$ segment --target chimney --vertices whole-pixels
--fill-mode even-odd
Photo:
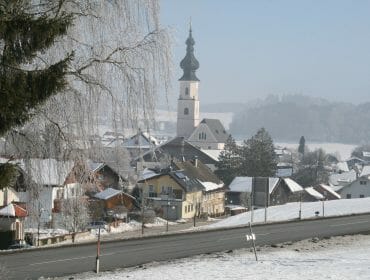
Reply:
[[[196,155],[194,158],[194,166],[197,167],[198,167],[198,158]]]

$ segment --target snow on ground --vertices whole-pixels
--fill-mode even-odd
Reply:
[[[110,272],[104,272],[97,275],[92,272],[56,279],[106,280],[131,279],[152,280],[189,279],[218,280],[225,279],[242,280],[246,279],[269,280],[295,279],[304,280],[330,279],[343,280],[370,279],[370,236],[354,235],[321,240],[315,239],[301,241],[293,244],[285,243],[275,247],[264,247],[258,248],[258,262],[255,261],[253,252],[249,249],[242,249],[234,251],[217,253],[206,255],[201,255],[172,261],[148,264],[132,268],[122,269]]]
[[[321,148],[327,153],[332,154],[336,154],[340,155],[340,160],[346,160],[350,158],[352,151],[358,146],[356,145],[349,144],[335,143],[314,143],[306,142],[306,145],[309,149],[311,151]],[[274,144],[277,146],[284,147],[292,149],[297,149],[299,144],[297,140],[297,143],[288,143],[278,142]]]
[[[323,216],[323,208],[325,217],[342,215],[346,215],[370,212],[370,198],[359,198],[357,199],[346,199],[326,201],[324,203],[320,201],[316,202],[308,202],[302,203],[302,219],[312,218],[316,216],[316,212],[319,212],[318,216]],[[282,205],[269,207],[267,210],[267,221],[271,222],[274,221],[279,221],[290,220],[299,218],[300,202],[295,202]],[[247,224],[251,221],[251,212],[246,212],[241,214],[229,217],[219,222],[209,225],[203,227],[205,228],[211,228],[237,226]],[[253,222],[265,222],[265,209],[253,210]]]
[[[155,218],[153,223],[145,223],[145,227],[148,228],[160,226],[165,226],[167,224],[167,220],[164,219],[159,217],[157,217]],[[168,225],[175,225],[178,223],[174,222],[168,221]]]

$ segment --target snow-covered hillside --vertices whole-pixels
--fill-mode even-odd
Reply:
[[[370,212],[370,198],[360,198],[356,199],[346,199],[326,201],[324,203],[320,201],[316,202],[310,202],[302,203],[302,219],[312,218],[317,215],[326,217],[333,216],[356,214]],[[295,202],[282,205],[270,207],[267,210],[267,222],[291,220],[299,218],[300,202]],[[224,227],[237,226],[247,224],[251,221],[251,212],[247,212],[234,216],[232,216],[214,224],[206,226],[208,228]],[[265,221],[265,209],[259,209],[254,211],[253,212],[253,223]]]

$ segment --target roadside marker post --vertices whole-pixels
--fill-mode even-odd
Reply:
[[[100,224],[99,226],[98,233],[97,248],[96,264],[96,273],[99,273],[100,271],[100,258],[99,260],[100,254]]]
[[[247,241],[251,241],[252,243],[255,256],[256,261],[258,261],[257,253],[256,250],[255,241],[256,237],[254,233],[252,231],[251,221],[249,224],[250,234],[246,234],[246,237]]]

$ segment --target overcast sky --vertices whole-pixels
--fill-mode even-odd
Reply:
[[[192,21],[193,36],[195,40],[195,56],[201,64],[196,76],[201,80],[199,95],[201,102],[205,104],[221,102],[245,102],[252,99],[265,97],[270,94],[300,94],[321,97],[334,101],[348,101],[354,103],[370,102],[370,1],[360,0],[302,0],[280,1],[268,0],[161,0],[161,25],[172,28],[175,41],[173,47],[175,72],[173,82],[174,96],[178,96],[178,80],[181,76],[180,61],[185,55],[185,41],[188,35],[190,16]]]

